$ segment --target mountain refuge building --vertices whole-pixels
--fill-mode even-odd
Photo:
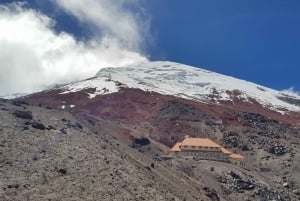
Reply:
[[[169,156],[174,157],[193,158],[203,160],[211,160],[225,162],[229,162],[233,164],[241,167],[245,167],[245,157],[239,154],[234,153],[228,150],[211,140],[207,138],[186,138],[181,142],[176,143],[170,150],[169,155]]]

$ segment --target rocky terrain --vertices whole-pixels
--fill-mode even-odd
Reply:
[[[126,71],[120,71],[109,68],[98,73],[104,77],[96,77],[80,82],[33,94],[13,100],[0,100],[0,200],[114,200],[172,200],[177,201],[210,200],[217,201],[262,200],[293,201],[300,200],[300,128],[299,97],[289,95],[254,84],[202,70],[192,69],[185,71],[182,66],[168,64],[158,68],[135,70],[138,75],[134,76]],[[195,137],[206,137],[233,151],[246,157],[246,168],[241,168],[228,163],[202,160],[171,158],[167,156],[169,149],[176,143],[183,140],[186,136]],[[242,83],[239,90],[224,90],[225,86],[234,89],[234,83]],[[183,86],[178,89],[172,88],[173,83]],[[261,95],[261,99],[255,99],[257,91]],[[129,83],[121,82],[112,78],[123,80]],[[223,86],[226,80],[232,81]],[[207,83],[214,77],[213,83]],[[166,88],[157,88],[160,84]],[[149,73],[153,77],[145,77]],[[200,76],[203,82],[199,82]]]
[[[152,158],[153,153],[143,154],[130,146],[121,143],[106,132],[109,127],[105,121],[88,119],[60,110],[29,106],[23,102],[9,102],[1,100],[0,115],[1,120],[0,131],[0,200],[9,200],[13,201],[22,200],[201,200],[209,200],[201,185],[196,186],[177,171],[168,169],[165,164],[161,164]],[[151,150],[152,146],[148,145],[147,149]],[[136,143],[143,143],[136,139]],[[177,182],[182,179],[181,183]]]
[[[257,114],[241,112],[226,113],[227,119],[218,117],[221,113],[216,114],[206,107],[202,109],[195,104],[186,102],[182,99],[161,96],[156,104],[151,103],[151,99],[147,99],[150,103],[139,103],[138,99],[127,105],[125,99],[118,105],[111,101],[115,108],[124,107],[119,113],[107,112],[105,105],[101,105],[101,100],[98,107],[89,112],[88,107],[82,108],[78,106],[62,109],[51,100],[51,104],[47,105],[48,100],[24,98],[24,100],[1,101],[0,108],[1,125],[0,164],[1,187],[0,200],[186,200],[300,200],[299,164],[300,158],[300,131],[290,126]],[[164,159],[167,149],[187,134],[196,137],[208,137],[218,142],[224,146],[247,157],[247,168],[243,169],[230,164],[211,161],[202,161],[175,159]],[[139,104],[152,106],[150,111],[146,109],[141,113],[133,109],[131,114],[125,113],[127,107],[140,109]],[[99,107],[105,112],[97,113]],[[30,100],[41,101],[36,103]],[[71,100],[64,98],[66,102]],[[153,101],[158,99],[154,96]]]

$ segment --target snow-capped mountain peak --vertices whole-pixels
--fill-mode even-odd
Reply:
[[[121,87],[135,88],[159,93],[165,95],[171,95],[203,102],[213,102],[217,104],[221,101],[233,101],[233,99],[250,103],[254,100],[268,108],[283,113],[287,111],[300,111],[300,97],[295,95],[288,94],[259,85],[254,83],[202,69],[190,66],[172,62],[160,61],[155,62],[143,63],[135,66],[102,68],[97,74],[95,78],[75,83],[62,87],[63,93],[74,92],[89,88],[94,88],[95,90],[89,94],[91,98],[101,94],[113,93],[119,91]]]

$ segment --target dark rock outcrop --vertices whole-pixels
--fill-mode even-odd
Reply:
[[[150,144],[150,142],[148,138],[147,138],[141,137],[143,138],[133,138],[133,146],[145,146]]]
[[[218,181],[229,186],[230,189],[239,192],[239,191],[248,190],[246,191],[252,190],[256,187],[255,182],[246,177],[242,177],[236,173],[232,171],[230,171],[225,175],[218,178]]]
[[[286,152],[287,154],[287,150],[286,146],[283,145],[278,143],[271,143],[265,150],[269,153],[273,154],[277,156],[280,156],[285,154]]]
[[[216,191],[213,189],[209,187],[205,187],[202,189],[206,192],[206,196],[208,197],[213,201],[219,201],[220,199]]]
[[[33,116],[31,111],[23,111],[17,110],[12,114],[18,118],[30,120],[33,119]]]
[[[13,99],[12,104],[16,106],[29,105],[26,101],[20,100],[14,100]]]
[[[33,122],[32,125],[33,128],[41,130],[45,130],[46,129],[45,125],[39,122]]]

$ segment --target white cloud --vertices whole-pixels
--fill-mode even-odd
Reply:
[[[133,49],[138,49],[142,39],[148,31],[148,27],[140,21],[138,21],[139,18],[129,11],[126,7],[132,4],[138,4],[138,1],[130,0],[67,0],[55,0],[56,4],[63,8],[67,12],[77,17],[80,21],[91,24],[100,32],[106,36],[113,37],[117,39],[119,44],[128,48]]]
[[[4,95],[14,93],[29,93],[35,91],[44,89],[46,87],[57,83],[66,82],[82,79],[92,76],[102,67],[109,66],[122,66],[134,63],[142,62],[147,60],[143,55],[137,52],[142,41],[140,35],[138,28],[138,23],[128,10],[123,9],[123,0],[115,1],[119,3],[114,5],[104,1],[93,0],[67,1],[63,0],[56,3],[81,20],[89,23],[101,30],[102,35],[94,38],[87,42],[78,41],[71,35],[65,32],[57,33],[54,31],[55,21],[35,10],[23,8],[22,4],[0,5],[0,95]],[[90,7],[80,8],[82,2]],[[103,13],[99,16],[96,12]],[[70,3],[70,8],[66,3]]]
[[[291,87],[289,88],[281,91],[284,93],[288,95],[295,96],[300,96],[300,93],[293,88],[295,87]]]

